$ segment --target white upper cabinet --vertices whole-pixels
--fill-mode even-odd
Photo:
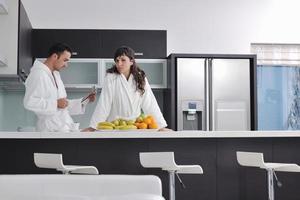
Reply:
[[[106,73],[106,70],[114,65],[113,59],[81,59],[73,58],[68,62],[68,66],[59,72],[66,88],[90,88],[94,86],[100,89],[103,85],[104,78]],[[145,73],[151,87],[152,88],[167,88],[167,68],[166,59],[135,59],[138,65]],[[37,59],[43,62],[46,58],[41,58]]]
[[[66,88],[91,88],[95,85],[98,89],[102,87],[101,82],[102,84],[101,68],[99,59],[81,59],[71,58],[67,65],[64,69],[60,70],[60,75],[64,84]],[[38,58],[39,61],[44,62],[46,58]]]
[[[145,73],[151,87],[152,88],[166,88],[167,86],[167,66],[166,59],[136,59],[137,64]],[[101,59],[102,71],[101,70],[102,76],[102,80],[104,80],[104,77],[107,69],[113,67],[114,63],[113,59]]]
[[[6,0],[0,0],[0,14],[8,14],[8,7],[6,3]],[[5,66],[7,65],[6,61],[7,62],[5,57],[3,55],[2,56],[0,51],[0,53],[0,66]]]
[[[100,82],[101,84],[101,76],[99,76],[100,67],[99,64],[100,61],[96,59],[71,59],[69,63],[68,62],[68,67],[60,71],[60,74],[63,81],[65,85],[65,87],[72,88],[91,88],[92,86],[101,87]]]
[[[2,66],[6,66],[7,65],[7,61],[5,57],[3,55],[2,56],[0,52],[0,68]]]
[[[6,0],[0,0],[0,14],[8,14],[8,6]]]
[[[0,60],[1,64],[0,69],[0,77],[9,77],[19,75],[25,79],[30,70],[26,71],[25,67],[29,66],[28,69],[32,64],[31,31],[32,27],[24,7],[21,0],[0,0],[0,51]],[[7,11],[7,6],[9,9],[7,14],[2,14]]]

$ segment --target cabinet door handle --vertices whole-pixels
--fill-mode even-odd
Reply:
[[[78,55],[78,52],[72,52],[73,57],[75,54],[75,56]]]
[[[143,56],[143,52],[135,52],[135,55],[138,56]]]
[[[23,82],[25,82],[26,78],[27,80],[28,75],[24,69],[22,68],[20,71],[19,77],[20,77]]]

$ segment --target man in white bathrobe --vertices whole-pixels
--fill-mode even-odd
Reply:
[[[59,71],[67,66],[67,63],[70,59],[72,50],[67,45],[59,43],[52,46],[49,50],[47,59],[43,62],[36,60],[35,61],[30,73],[25,83],[26,90],[24,100],[24,107],[29,110],[33,111],[37,116],[38,120],[36,126],[36,130],[42,132],[63,131],[61,132],[79,131],[79,123],[74,123],[70,115],[84,114],[86,102],[93,102],[95,99],[95,93],[91,93],[88,97],[88,101],[84,101],[85,103],[82,103],[82,99],[68,100],[65,88],[60,76]]]

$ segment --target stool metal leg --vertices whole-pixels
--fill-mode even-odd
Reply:
[[[275,199],[274,194],[274,186],[273,173],[274,173],[273,169],[267,169],[268,181],[268,194],[269,200],[273,200]]]
[[[169,171],[169,200],[175,200],[175,171]]]

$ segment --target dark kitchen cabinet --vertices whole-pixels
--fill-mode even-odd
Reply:
[[[32,63],[32,26],[22,2],[20,1],[19,0],[18,30],[18,58],[17,62],[18,70],[18,75],[24,80],[26,79],[28,74],[29,74]]]
[[[135,50],[136,54],[136,58],[166,58],[166,30],[88,30],[74,29],[76,30],[68,29],[33,29],[33,54],[35,58],[43,58],[47,57],[47,51],[52,44],[59,42],[63,42],[69,45],[74,52],[71,58],[113,58],[116,49],[121,46],[129,46]]]
[[[128,46],[134,49],[136,53],[136,58],[166,58],[166,43],[167,45],[166,36],[166,31],[162,30],[101,30],[102,36],[102,43],[103,47],[102,58],[112,58],[116,49],[121,46]]]
[[[33,54],[35,58],[46,58],[49,47],[55,43],[62,42],[68,44],[72,49],[73,53],[72,58],[97,58],[101,57],[101,32],[97,30],[83,30],[75,29],[77,30],[67,29],[33,29]]]

